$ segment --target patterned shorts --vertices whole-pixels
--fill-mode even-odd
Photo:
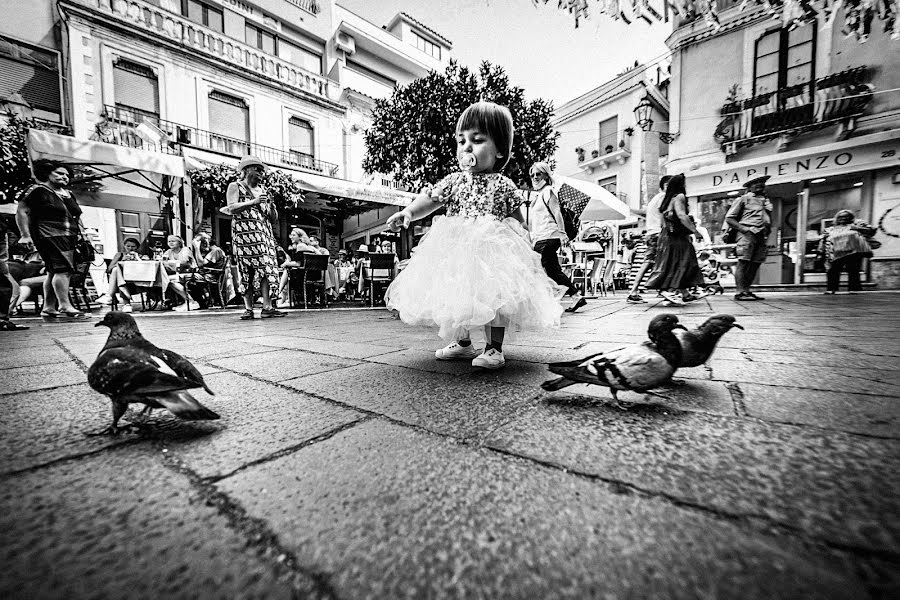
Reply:
[[[646,249],[644,257],[644,261],[650,263],[654,263],[657,256],[658,248],[659,234],[648,234],[644,236],[644,241],[646,245]]]

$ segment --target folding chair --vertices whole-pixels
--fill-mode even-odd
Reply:
[[[614,259],[604,259],[594,280],[595,284],[595,291],[598,287],[601,295],[605,297],[610,289],[615,294],[614,276],[618,261]]]
[[[392,253],[371,253],[369,256],[369,265],[364,267],[364,272],[369,284],[370,306],[374,307],[375,303],[375,298],[374,289],[376,283],[385,283],[389,284],[395,277],[395,255]]]
[[[90,304],[92,300],[91,295],[86,286],[91,264],[91,262],[75,264],[75,270],[70,277],[69,290],[70,300],[77,309],[82,310],[82,302],[84,305],[84,310],[91,313],[91,308]]]

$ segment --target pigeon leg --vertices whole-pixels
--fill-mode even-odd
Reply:
[[[627,410],[632,407],[633,407],[635,403],[626,401],[620,401],[617,396],[617,390],[614,388],[609,388],[612,396],[612,401],[610,405],[621,410]]]
[[[671,385],[675,386],[679,386],[687,384],[686,383],[686,381],[682,379],[671,379],[668,383]]]
[[[110,426],[98,432],[92,433],[88,433],[85,435],[92,436],[110,435],[114,436],[118,435],[119,431],[131,429],[133,425],[129,424],[119,427],[118,422],[126,411],[128,406],[127,402],[119,402],[113,401],[112,405],[113,415],[113,420]]]
[[[660,394],[652,391],[646,390],[644,393],[664,399],[670,401],[674,401],[671,397]]]

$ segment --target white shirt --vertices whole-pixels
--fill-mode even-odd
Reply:
[[[542,189],[531,194],[528,215],[528,226],[532,244],[545,240],[558,239],[564,242],[568,239],[564,230],[562,215],[559,208],[559,203],[556,195],[552,190],[551,186],[547,185]],[[548,206],[553,212],[548,211]]]
[[[662,202],[665,196],[665,192],[658,192],[649,202],[646,208],[646,225],[645,227],[647,234],[660,234],[662,227],[662,215],[659,209]]]

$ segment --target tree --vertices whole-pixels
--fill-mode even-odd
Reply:
[[[400,184],[416,191],[427,183],[434,183],[458,169],[456,158],[455,130],[456,122],[466,107],[479,100],[491,101],[509,107],[516,127],[511,158],[503,173],[521,185],[527,181],[529,168],[535,161],[548,161],[556,150],[558,134],[549,123],[553,108],[551,102],[541,99],[525,101],[523,88],[510,86],[507,75],[502,67],[483,62],[476,73],[452,60],[444,72],[435,71],[405,86],[396,87],[390,98],[377,100],[373,112],[373,123],[365,135],[367,153],[362,166],[367,173],[379,172],[393,175]]]

